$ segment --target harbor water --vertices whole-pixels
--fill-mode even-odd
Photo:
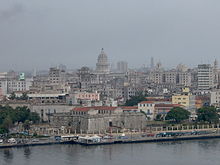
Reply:
[[[40,146],[17,148],[0,149],[0,165],[135,165],[184,165],[188,164],[199,165],[220,165],[220,139],[209,139],[207,140],[200,140],[184,141],[172,142],[150,143],[126,144],[105,145],[95,146],[82,146],[74,144],[51,145],[47,146]]]

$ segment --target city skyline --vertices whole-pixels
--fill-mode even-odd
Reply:
[[[93,1],[76,2],[64,1],[55,1],[49,0],[43,1],[11,0],[1,2],[0,11],[0,52],[1,56],[0,67],[0,71],[6,71],[12,69],[17,70],[46,69],[50,67],[61,63],[67,65],[68,68],[79,68],[83,66],[95,67],[96,60],[101,48],[104,47],[110,61],[115,63],[118,61],[126,60],[131,68],[137,68],[144,65],[150,65],[150,58],[154,57],[155,61],[161,61],[164,67],[173,67],[180,63],[186,64],[188,67],[196,66],[200,63],[212,63],[215,59],[220,60],[218,56],[220,52],[218,46],[218,42],[220,31],[218,17],[220,13],[218,7],[220,2],[216,1],[179,1],[169,0],[165,2],[160,0],[156,2],[150,0],[137,2],[121,0],[117,1],[105,2],[97,0]]]
[[[201,60],[201,62],[196,64],[191,65],[189,64],[178,62],[180,63],[175,63],[169,66],[164,64],[160,59],[155,59],[154,57],[150,57],[150,59],[146,62],[148,63],[143,63],[139,65],[135,66],[130,65],[130,64],[125,58],[124,60],[112,61],[111,60],[107,53],[107,55],[109,59],[108,61],[110,69],[114,69],[112,70],[115,71],[117,70],[117,65],[119,62],[123,62],[127,63],[129,69],[138,69],[145,68],[152,69],[152,58],[155,66],[158,64],[161,64],[161,67],[166,70],[175,69],[179,66],[177,65],[183,65],[190,69],[197,68],[199,64],[209,64],[213,65],[216,59],[218,63],[218,58],[214,58],[212,62],[211,60],[205,61]],[[47,64],[43,67],[38,67],[32,68],[34,67],[28,68],[13,67],[6,69],[1,69],[0,71],[3,72],[13,71],[24,72],[29,72],[44,71],[48,70],[50,68],[58,68],[61,66],[63,66],[67,68],[65,69],[72,70],[76,70],[81,68],[82,67],[88,67],[91,69],[96,70],[96,63],[99,55],[98,53],[94,63],[89,65],[82,64],[74,65],[76,66],[67,65],[64,63],[59,63],[61,62],[51,64]],[[104,49],[103,47],[102,49]]]

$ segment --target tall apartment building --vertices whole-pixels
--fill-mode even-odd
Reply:
[[[201,90],[208,90],[214,86],[213,67],[212,68],[211,64],[201,64],[199,65],[198,66],[198,89]]]
[[[128,70],[128,63],[124,61],[121,61],[117,62],[117,72],[122,73],[126,73]]]
[[[49,73],[49,81],[51,85],[58,85],[65,81],[65,70],[61,70],[57,68],[50,68]]]
[[[187,87],[191,86],[191,73],[187,71],[181,71],[172,70],[168,71],[157,71],[151,72],[150,79],[153,82],[157,84],[170,84],[177,85],[185,87]]]

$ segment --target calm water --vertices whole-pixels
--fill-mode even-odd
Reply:
[[[192,165],[220,165],[220,140],[203,140],[199,141],[192,141],[161,143],[153,143],[131,144],[105,145],[107,146],[93,146],[87,147],[76,145],[64,145],[42,146],[24,148],[4,149],[0,149],[0,165],[143,165]]]

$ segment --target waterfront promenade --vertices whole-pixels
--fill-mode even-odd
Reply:
[[[188,140],[203,139],[220,138],[220,130],[219,125],[193,125],[189,126],[182,126],[160,127],[154,127],[142,132],[137,131],[123,132],[111,133],[113,132],[102,134],[62,134],[41,139],[38,139],[38,141],[33,141],[33,139],[29,139],[27,143],[8,143],[8,142],[0,144],[0,148],[22,147],[29,146],[45,145],[62,144],[69,144],[92,145],[114,144],[123,143],[143,143],[152,142],[173,141]],[[54,137],[59,137],[58,139]]]

